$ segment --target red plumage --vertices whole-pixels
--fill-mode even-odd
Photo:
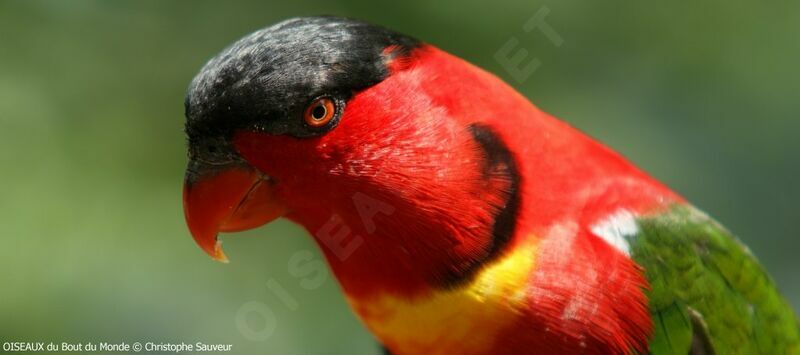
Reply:
[[[356,298],[387,292],[409,298],[422,297],[431,291],[431,282],[441,276],[441,268],[456,268],[482,256],[495,210],[485,207],[487,199],[495,206],[502,203],[505,183],[501,177],[487,184],[478,176],[481,153],[465,127],[476,122],[492,128],[512,150],[520,167],[522,202],[511,247],[531,237],[537,240],[539,252],[527,295],[530,306],[497,340],[496,353],[511,353],[535,347],[548,354],[578,347],[588,353],[624,352],[632,349],[644,354],[652,327],[643,290],[647,286],[640,269],[625,255],[593,235],[589,226],[621,208],[643,216],[682,199],[636,168],[614,152],[541,111],[499,79],[455,57],[425,45],[400,62],[389,64],[394,72],[382,82],[358,94],[349,101],[339,126],[325,135],[304,140],[244,131],[235,136],[235,145],[245,159],[282,183],[276,192],[292,211],[286,216],[318,234],[335,215],[351,235],[369,239],[344,261],[325,247],[326,256],[348,296]],[[352,205],[358,192],[393,206],[395,213],[375,216],[380,228],[370,234]]]

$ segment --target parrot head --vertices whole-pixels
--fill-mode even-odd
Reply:
[[[346,289],[388,280],[396,287],[425,283],[456,283],[466,278],[480,262],[492,257],[511,236],[518,178],[513,157],[492,129],[480,123],[479,103],[486,99],[450,84],[460,79],[447,74],[450,67],[468,77],[484,75],[464,62],[407,36],[357,21],[333,17],[314,17],[288,20],[246,36],[210,60],[190,84],[185,102],[189,160],[184,183],[184,214],[191,233],[197,244],[215,260],[227,261],[217,240],[218,233],[252,229],[282,216],[302,225],[314,236]],[[443,76],[428,75],[432,67]]]

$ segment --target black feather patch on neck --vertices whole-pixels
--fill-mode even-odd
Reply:
[[[483,257],[472,261],[469,265],[456,271],[449,271],[445,276],[442,286],[449,289],[461,286],[473,280],[478,271],[491,262],[497,259],[506,249],[514,234],[520,205],[520,176],[514,156],[499,136],[487,126],[475,123],[468,128],[474,139],[484,153],[484,165],[483,176],[486,180],[502,178],[507,183],[501,192],[505,197],[505,201],[501,206],[496,206],[497,210],[491,232],[491,241],[486,249]]]

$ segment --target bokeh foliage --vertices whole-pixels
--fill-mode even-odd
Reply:
[[[0,251],[0,340],[205,342],[232,343],[237,353],[329,353],[358,354],[376,352],[374,342],[348,310],[332,277],[319,290],[305,291],[287,270],[287,261],[296,251],[318,251],[301,229],[283,221],[227,240],[226,250],[233,262],[227,266],[213,263],[194,246],[184,226],[180,198],[184,162],[183,95],[190,78],[209,57],[244,34],[287,17],[317,14],[335,14],[362,18],[424,39],[500,75],[546,110],[606,142],[723,222],[746,242],[765,265],[795,307],[800,305],[798,206],[800,199],[800,116],[800,40],[800,2],[764,3],[739,1],[669,2],[661,3],[550,1],[402,1],[382,3],[338,0],[264,1],[52,1],[0,1],[0,134],[2,247]],[[276,314],[277,328],[267,341],[249,341],[236,328],[235,313],[245,302],[256,300],[268,306]],[[512,35],[543,64],[526,82],[515,82],[492,56]],[[551,9],[547,20],[565,40],[558,48],[537,32],[525,33],[520,26],[544,5]],[[281,284],[298,303],[296,311],[285,306],[266,286],[269,279]]]

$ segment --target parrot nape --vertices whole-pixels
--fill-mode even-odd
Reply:
[[[288,20],[243,37],[208,62],[191,82],[185,101],[189,159],[183,188],[185,218],[196,243],[216,260],[227,261],[217,240],[218,233],[248,230],[283,216],[304,227],[315,238],[354,312],[391,354],[625,354],[799,354],[800,346],[797,316],[752,254],[726,229],[610,149],[542,111],[497,77],[433,46],[381,27],[339,17],[307,17]]]

